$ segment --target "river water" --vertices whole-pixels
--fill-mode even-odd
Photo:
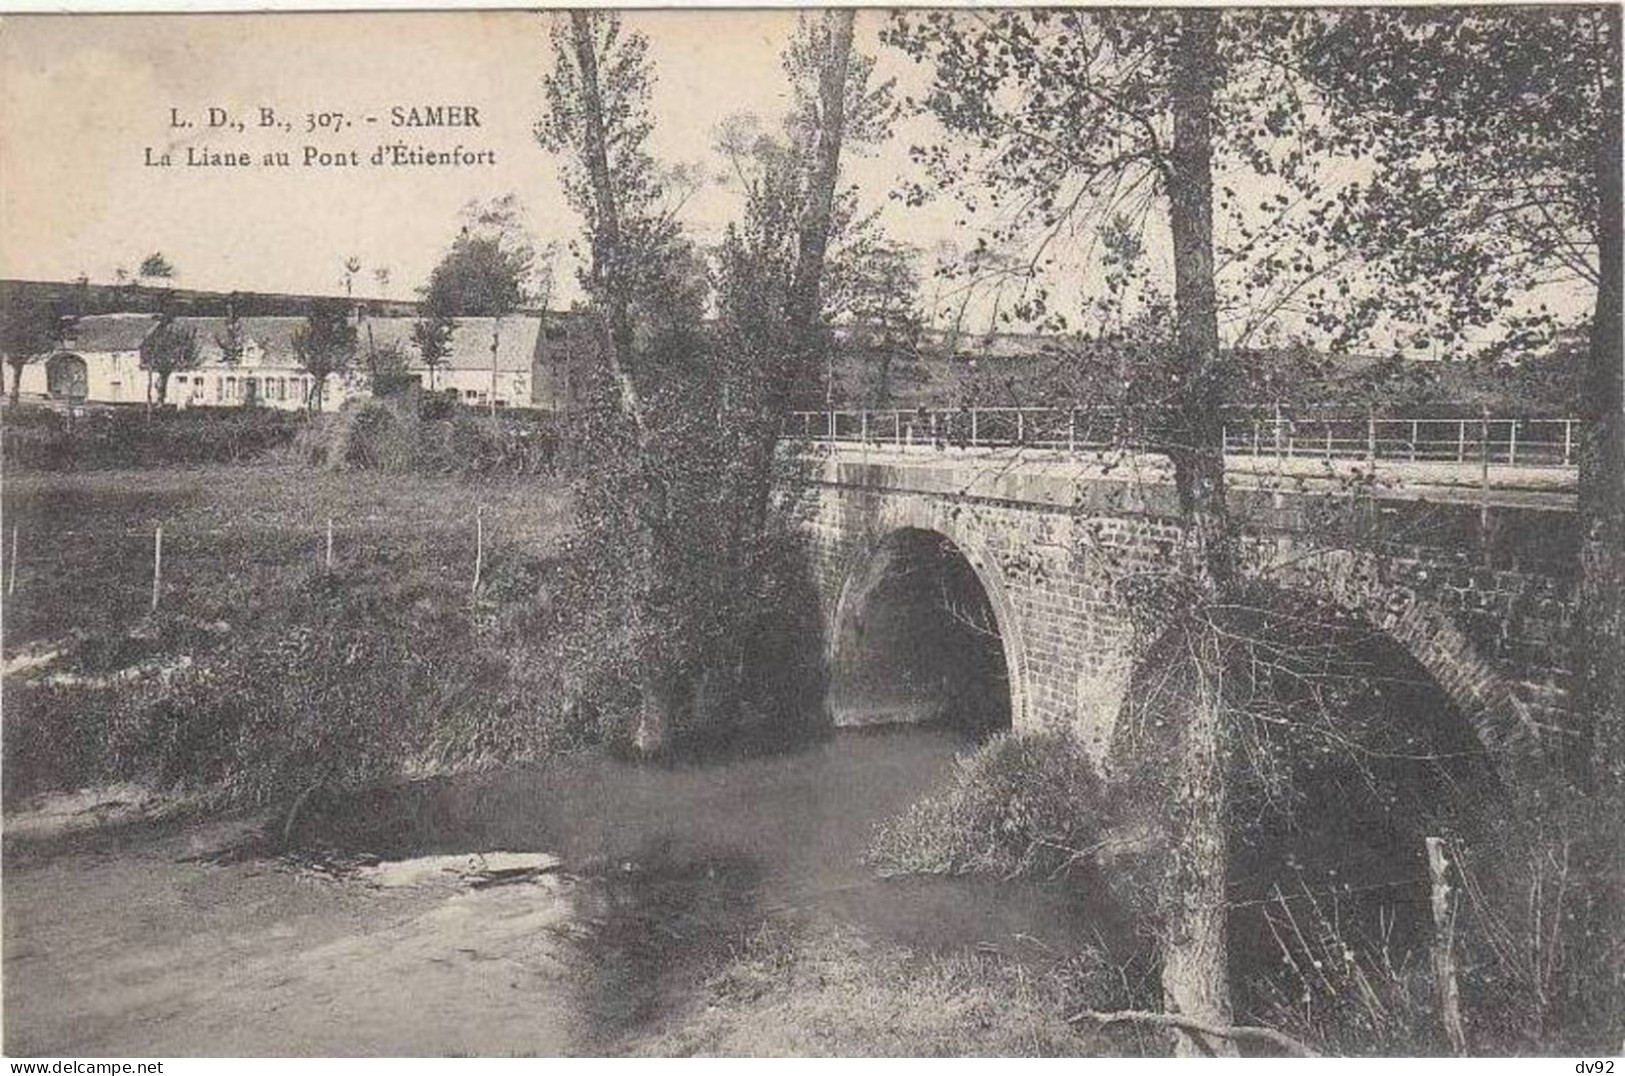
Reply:
[[[995,952],[1018,958],[1068,954],[1103,928],[1100,899],[1075,885],[1009,883],[977,878],[880,878],[861,860],[876,824],[895,817],[921,796],[947,788],[957,755],[972,745],[962,735],[932,727],[845,731],[790,753],[665,767],[603,759],[427,783],[368,798],[342,822],[322,826],[341,849],[394,859],[491,851],[550,853],[561,857],[572,884],[576,928],[573,936],[589,971],[579,1002],[598,1047],[609,1050],[696,990],[705,971],[765,921],[814,918],[922,953]]]

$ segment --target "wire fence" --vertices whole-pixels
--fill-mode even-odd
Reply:
[[[1305,416],[1278,413],[1226,416],[1222,428],[1226,453],[1261,457],[1490,464],[1526,467],[1573,468],[1582,427],[1579,419],[1484,414],[1477,417],[1395,416],[1332,414]],[[1163,451],[1170,439],[1167,416],[1105,409],[965,407],[953,409],[901,409],[800,411],[791,413],[786,434],[815,442],[872,444],[877,446],[946,445],[966,447],[1019,447],[1076,452],[1123,448]]]
[[[491,529],[485,504],[478,504],[468,515],[416,522],[398,518],[347,520],[334,516],[280,524],[257,522],[216,525],[168,522],[144,526],[62,527],[39,520],[9,525],[0,540],[0,592],[13,601],[21,588],[53,602],[73,602],[68,592],[88,587],[100,589],[110,601],[139,584],[145,593],[150,583],[150,610],[155,611],[186,589],[193,576],[243,575],[256,569],[286,570],[301,567],[328,572],[367,560],[370,549],[381,562],[397,556],[401,541],[426,543],[433,549],[424,566],[433,572],[465,575],[471,593],[478,595],[492,548]]]

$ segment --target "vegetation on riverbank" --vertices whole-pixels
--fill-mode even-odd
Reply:
[[[7,802],[35,793],[115,779],[200,790],[231,801],[287,804],[314,787],[347,788],[401,772],[557,752],[598,733],[583,693],[562,687],[566,675],[586,676],[592,648],[561,627],[573,613],[553,598],[568,590],[569,567],[557,554],[567,501],[555,484],[508,482],[476,486],[451,480],[320,471],[297,467],[214,467],[188,471],[7,475],[6,518],[18,536],[17,585],[7,602],[5,773]],[[165,530],[158,608],[152,609],[155,530]]]
[[[1097,950],[1087,948],[1075,953],[1033,952],[1019,957],[989,950],[936,956],[873,942],[829,923],[773,921],[746,937],[706,980],[700,1001],[662,1034],[635,1047],[646,1056],[1140,1056],[1167,1052],[1158,1034],[1120,1028],[1105,1032],[1071,1023],[1066,1018],[1081,1005],[1112,1006],[1128,991],[1124,979]]]

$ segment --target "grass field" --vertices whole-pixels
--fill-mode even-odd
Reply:
[[[155,527],[164,527],[161,608],[236,626],[283,602],[293,579],[324,564],[328,519],[332,519],[335,564],[342,568],[385,563],[471,586],[476,558],[476,510],[483,516],[486,548],[546,555],[563,528],[566,501],[556,486],[535,479],[476,485],[450,478],[327,471],[300,466],[217,466],[195,469],[6,474],[3,485],[4,551],[8,561],[16,535],[15,589],[5,597],[5,659],[73,632],[113,631],[137,625],[151,609]]]
[[[412,475],[341,473],[290,466],[223,466],[183,470],[7,475],[4,484],[5,550],[16,540],[15,588],[4,601],[6,799],[115,780],[215,790],[229,799],[268,802],[298,795],[302,787],[363,785],[435,757],[448,765],[475,757],[534,754],[545,726],[559,715],[561,664],[546,633],[530,629],[568,509],[558,485],[537,480],[477,483]],[[153,612],[154,532],[164,531],[159,609]],[[477,519],[483,533],[482,588],[474,595]],[[334,564],[324,564],[331,518]]]

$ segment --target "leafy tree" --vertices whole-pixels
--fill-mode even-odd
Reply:
[[[1376,175],[1351,204],[1348,237],[1380,271],[1382,302],[1446,343],[1463,348],[1477,340],[1527,353],[1549,342],[1576,315],[1589,320],[1589,354],[1577,403],[1586,422],[1579,453],[1582,548],[1575,640],[1581,705],[1588,716],[1586,766],[1607,803],[1597,840],[1605,850],[1590,867],[1604,889],[1616,886],[1625,864],[1616,821],[1625,806],[1625,564],[1625,353],[1621,340],[1621,27],[1618,7],[1343,10],[1302,27],[1301,70],[1324,96],[1329,117],[1322,136],[1334,150],[1360,153],[1376,164]],[[1611,945],[1587,947],[1613,969],[1612,990],[1625,990],[1625,903],[1612,894],[1597,901],[1612,906]],[[1554,310],[1541,300],[1557,291],[1592,298],[1588,310]]]
[[[169,379],[173,373],[196,368],[202,359],[195,329],[182,326],[172,317],[163,316],[143,340],[139,350],[141,366],[149,372],[149,377],[156,377],[156,401],[160,406],[166,402]]]
[[[347,299],[353,297],[353,287],[355,278],[360,272],[362,268],[362,262],[359,257],[351,256],[344,261],[344,273],[342,279],[345,287]]]
[[[1151,370],[1162,383],[1143,398],[1159,401],[1187,537],[1183,573],[1147,597],[1185,639],[1195,673],[1177,718],[1179,783],[1158,899],[1163,939],[1163,986],[1171,1008],[1220,1021],[1228,1016],[1224,966],[1225,806],[1232,788],[1221,759],[1246,756],[1259,728],[1225,716],[1215,675],[1223,668],[1223,609],[1243,607],[1226,506],[1217,404],[1266,385],[1275,374],[1250,351],[1220,352],[1220,318],[1228,315],[1236,343],[1269,338],[1284,312],[1344,343],[1429,318],[1465,339],[1467,330],[1501,322],[1521,333],[1541,323],[1513,308],[1519,277],[1537,262],[1575,270],[1580,231],[1572,206],[1603,205],[1595,234],[1618,234],[1618,196],[1572,197],[1535,238],[1543,203],[1530,192],[1572,164],[1592,162],[1597,191],[1618,190],[1618,118],[1603,133],[1554,135],[1529,161],[1485,164],[1486,147],[1541,142],[1543,126],[1577,120],[1595,98],[1599,116],[1617,99],[1616,60],[1563,63],[1577,48],[1537,45],[1509,64],[1506,44],[1541,36],[1546,13],[1507,10],[1486,19],[1525,18],[1523,30],[1487,30],[1469,13],[1340,12],[1324,18],[1356,27],[1339,41],[1323,97],[1302,74],[1305,42],[1323,41],[1313,14],[1269,12],[1049,11],[902,15],[888,38],[934,70],[924,104],[954,137],[952,145],[915,147],[929,180],[904,190],[915,201],[940,188],[958,192],[965,216],[993,212],[992,240],[1012,246],[1027,240],[1030,282],[1054,267],[1054,244],[1079,233],[1099,243],[1118,327],[1140,320],[1125,301],[1138,291],[1141,310],[1154,309],[1157,290],[1141,271],[1140,235],[1165,228],[1172,254],[1174,333],[1169,364],[1125,371],[1140,381]],[[1369,182],[1329,184],[1326,172],[1351,148],[1380,162]],[[1043,286],[1033,284],[1011,315],[1061,324]],[[1616,386],[1620,368],[1616,314],[1598,316],[1610,345],[1605,374]],[[1417,63],[1395,59],[1419,40],[1444,49]],[[1395,14],[1435,28],[1395,33],[1378,25]],[[1467,243],[1459,238],[1458,211],[1485,230]],[[1608,428],[1618,428],[1618,393],[1603,391]],[[1504,256],[1511,267],[1501,280],[1482,278],[1489,261]],[[1617,57],[1617,37],[1603,31],[1591,43]],[[1437,227],[1452,246],[1410,236]],[[1568,85],[1577,101],[1530,88]],[[1442,162],[1446,185],[1435,194],[1426,190]],[[1469,46],[1454,54],[1457,23]],[[1249,207],[1239,190],[1264,196]]]
[[[1198,683],[1179,716],[1179,740],[1172,748],[1178,773],[1157,899],[1163,946],[1163,988],[1171,1009],[1222,1025],[1231,1019],[1226,942],[1227,785],[1222,768],[1227,733],[1217,684],[1220,640],[1203,620],[1234,583],[1234,540],[1226,503],[1220,410],[1227,379],[1220,352],[1213,224],[1214,122],[1223,89],[1235,72],[1221,63],[1220,14],[1189,8],[1181,11],[1119,10],[1017,11],[964,14],[936,12],[898,17],[887,38],[930,67],[934,79],[924,103],[946,129],[979,152],[916,146],[914,155],[937,185],[959,192],[968,217],[985,203],[1008,214],[994,234],[1008,242],[1035,228],[1040,238],[1027,266],[1036,274],[1060,234],[1110,224],[1140,230],[1156,208],[1171,240],[1174,283],[1174,333],[1165,437],[1185,527],[1181,577],[1167,582],[1176,596],[1155,598],[1187,630]],[[1017,313],[1036,320],[1050,315],[1047,293],[1039,287],[1028,294]],[[929,196],[918,184],[906,192],[913,201]],[[1195,1052],[1196,1042],[1184,1033],[1180,1050]]]
[[[802,16],[783,58],[793,97],[781,138],[765,133],[751,117],[732,117],[718,132],[718,147],[728,158],[746,197],[743,218],[728,228],[719,252],[719,305],[729,359],[734,415],[745,428],[738,458],[748,507],[742,543],[765,534],[777,438],[796,395],[809,395],[830,352],[829,322],[840,316],[852,317],[884,274],[878,268],[889,245],[872,216],[859,215],[855,190],[840,183],[841,156],[885,137],[894,108],[892,83],[873,80],[874,60],[853,49],[853,11]]]
[[[377,347],[369,347],[367,353],[367,371],[369,387],[372,395],[382,397],[399,393],[417,380],[410,372],[410,364],[405,350],[395,343],[391,342]]]
[[[547,109],[535,132],[542,145],[562,158],[564,194],[585,222],[590,255],[582,282],[603,325],[602,348],[613,387],[609,427],[598,432],[607,442],[620,442],[625,469],[607,471],[587,487],[587,514],[597,521],[597,532],[614,546],[619,534],[629,537],[629,548],[611,551],[627,564],[630,648],[639,681],[640,704],[632,739],[639,750],[650,753],[665,748],[691,686],[672,628],[682,631],[666,589],[680,558],[672,548],[675,493],[671,475],[662,468],[659,421],[648,364],[658,352],[638,346],[634,312],[635,297],[660,275],[677,236],[676,225],[659,211],[664,192],[660,172],[646,146],[652,127],[647,112],[653,76],[643,35],[625,32],[616,15],[577,10],[556,22],[552,33],[553,67],[544,84]]]
[[[20,288],[7,288],[2,292],[4,305],[0,309],[0,353],[12,371],[10,402],[15,405],[19,398],[21,377],[25,367],[54,351],[62,340],[62,322],[53,305]]]
[[[917,250],[881,236],[865,238],[839,251],[830,266],[828,310],[849,324],[845,349],[873,360],[870,398],[875,406],[886,406],[890,400],[892,367],[897,358],[916,355],[925,320],[920,305],[920,281],[916,266]]]
[[[434,390],[437,371],[449,362],[452,337],[456,327],[455,319],[437,314],[429,314],[413,322],[411,338],[423,365],[430,370],[429,388]]]
[[[457,237],[442,262],[433,270],[425,294],[425,307],[453,317],[480,316],[501,316],[518,307],[522,301],[521,278],[528,267],[515,261],[494,237],[471,235],[465,232]]]
[[[144,280],[157,280],[168,281],[172,280],[178,275],[172,263],[160,252],[155,252],[145,257],[140,263],[137,273],[138,278]]]
[[[425,309],[443,317],[503,317],[532,300],[531,283],[536,270],[537,254],[534,244],[520,226],[518,202],[511,195],[483,204],[473,204],[464,211],[465,223],[445,255],[432,271],[423,293]]]
[[[246,351],[247,343],[246,333],[236,309],[236,305],[233,301],[228,306],[227,318],[222,332],[215,335],[215,342],[220,352],[222,364],[235,365],[241,361]]]
[[[305,322],[293,335],[292,346],[299,363],[314,378],[314,386],[309,399],[310,410],[321,411],[328,377],[346,372],[353,364],[358,348],[358,335],[356,327],[349,319],[348,303],[331,300],[317,300],[313,304]]]

